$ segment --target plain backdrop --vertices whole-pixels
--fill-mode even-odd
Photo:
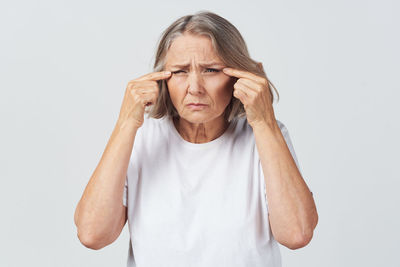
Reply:
[[[305,179],[314,194],[320,218],[312,242],[303,248],[294,251],[280,245],[283,266],[333,266],[400,266],[398,255],[400,234],[399,195],[399,91],[400,3],[393,0],[363,1],[336,0],[332,1],[192,1],[95,1],[26,0],[22,1],[0,1],[0,104],[1,116],[0,161],[0,266],[67,266],[126,266],[129,237],[127,225],[114,243],[100,250],[89,250],[78,241],[73,217],[76,206],[91,175],[97,165],[115,125],[128,81],[152,71],[157,41],[163,30],[179,17],[203,10],[212,11],[226,18],[238,28],[247,43],[252,58],[262,62],[269,77],[280,93],[280,101],[274,104],[275,116],[287,126]]]

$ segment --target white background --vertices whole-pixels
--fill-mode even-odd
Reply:
[[[208,10],[223,16],[235,25],[246,40],[251,56],[262,63],[268,75],[279,91],[282,100],[274,105],[276,117],[287,126],[305,179],[314,194],[319,214],[319,222],[310,245],[298,250],[291,250],[281,246],[283,266],[399,266],[398,254],[400,234],[399,195],[399,81],[399,1],[316,1],[202,1],[194,2],[170,0],[157,3],[152,1],[24,1],[1,1],[0,8],[0,108],[1,113],[0,164],[0,266],[126,266],[129,237],[127,225],[116,242],[100,250],[90,250],[79,243],[73,219],[75,207],[102,154],[116,122],[127,82],[151,71],[157,40],[164,29],[179,17],[202,10]]]

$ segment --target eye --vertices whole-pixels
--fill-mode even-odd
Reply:
[[[172,74],[177,74],[185,71],[181,70],[177,70],[179,71],[173,71]]]
[[[218,72],[221,70],[211,68],[207,68],[209,69],[206,69],[206,72],[210,71],[211,72]]]

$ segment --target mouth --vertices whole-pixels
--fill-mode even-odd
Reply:
[[[199,103],[190,103],[186,105],[200,106],[207,106],[207,104]]]
[[[190,104],[185,105],[189,108],[193,110],[201,110],[209,106],[207,104],[199,103],[188,103]]]

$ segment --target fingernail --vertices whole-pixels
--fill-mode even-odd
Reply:
[[[172,73],[169,71],[165,71],[164,74],[166,75],[170,75]]]

